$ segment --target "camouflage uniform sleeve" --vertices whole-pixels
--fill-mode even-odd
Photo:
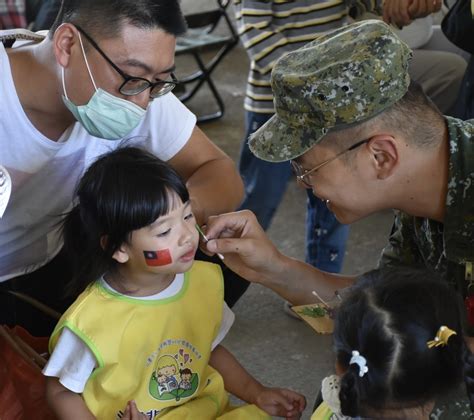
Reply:
[[[423,260],[419,251],[418,247],[415,242],[415,234],[413,218],[403,213],[397,212],[392,229],[388,244],[383,250],[379,263],[379,267],[388,267],[403,266],[420,267],[424,266]]]
[[[348,0],[349,15],[356,20],[366,13],[380,15],[382,15],[383,5],[384,0]]]

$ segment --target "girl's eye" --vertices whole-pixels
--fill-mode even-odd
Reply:
[[[162,237],[166,236],[170,233],[171,229],[167,229],[167,230],[163,232],[156,235],[158,237]]]
[[[193,213],[189,213],[191,214],[186,215],[184,219],[187,220],[193,219],[194,218],[194,214]]]

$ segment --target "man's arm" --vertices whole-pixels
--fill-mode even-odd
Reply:
[[[224,263],[235,272],[250,281],[259,283],[271,289],[284,298],[294,304],[301,304],[314,303],[316,299],[311,291],[315,291],[325,300],[329,301],[333,299],[335,291],[349,286],[354,283],[355,277],[332,274],[321,271],[306,263],[286,256],[280,253],[264,232],[253,213],[247,210],[238,212],[214,216],[208,220],[206,233],[210,240],[206,245],[209,252],[219,252],[225,254]]]
[[[194,212],[199,224],[205,223],[209,216],[235,210],[243,199],[243,184],[232,160],[223,151],[213,144],[210,140],[199,128],[195,127],[190,138],[186,144],[169,162],[185,180],[190,193]]]
[[[352,0],[348,0],[349,14],[355,20],[371,18],[371,15],[383,16],[383,20],[388,24],[392,24],[400,29],[404,26],[408,25],[415,19],[427,16],[440,10],[442,4],[442,0]]]
[[[327,273],[299,260],[282,255],[279,265],[275,265],[280,269],[275,274],[265,276],[262,284],[270,288],[278,294],[294,305],[301,305],[319,302],[312,292],[315,291],[324,301],[329,302],[335,299],[337,291],[341,290],[354,284],[357,276],[350,276],[337,274]]]
[[[400,29],[405,26],[409,25],[414,19],[424,17],[437,12],[441,9],[442,4],[442,0],[385,0],[383,8],[383,18],[386,23],[395,25]]]

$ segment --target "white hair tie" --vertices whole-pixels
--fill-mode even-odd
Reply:
[[[361,356],[359,352],[355,350],[353,351],[352,352],[352,356],[350,360],[349,365],[353,364],[357,364],[359,367],[359,376],[362,377],[368,372],[367,361],[365,357]]]

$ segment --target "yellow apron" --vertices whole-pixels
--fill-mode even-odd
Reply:
[[[98,364],[85,386],[83,397],[89,409],[100,420],[114,420],[120,417],[129,400],[135,400],[139,410],[150,418],[171,419],[256,419],[269,417],[255,406],[243,406],[229,412],[228,398],[221,375],[208,365],[212,343],[220,328],[223,306],[223,282],[220,267],[213,264],[196,261],[190,271],[185,274],[183,287],[177,295],[160,300],[140,300],[117,294],[105,289],[97,282],[87,288],[64,314],[51,336],[50,349],[54,348],[62,328],[67,327],[83,340],[95,356]]]
[[[341,414],[335,414],[331,409],[328,404],[324,401],[323,401],[314,412],[311,417],[311,420],[347,420],[351,418],[345,416]]]

